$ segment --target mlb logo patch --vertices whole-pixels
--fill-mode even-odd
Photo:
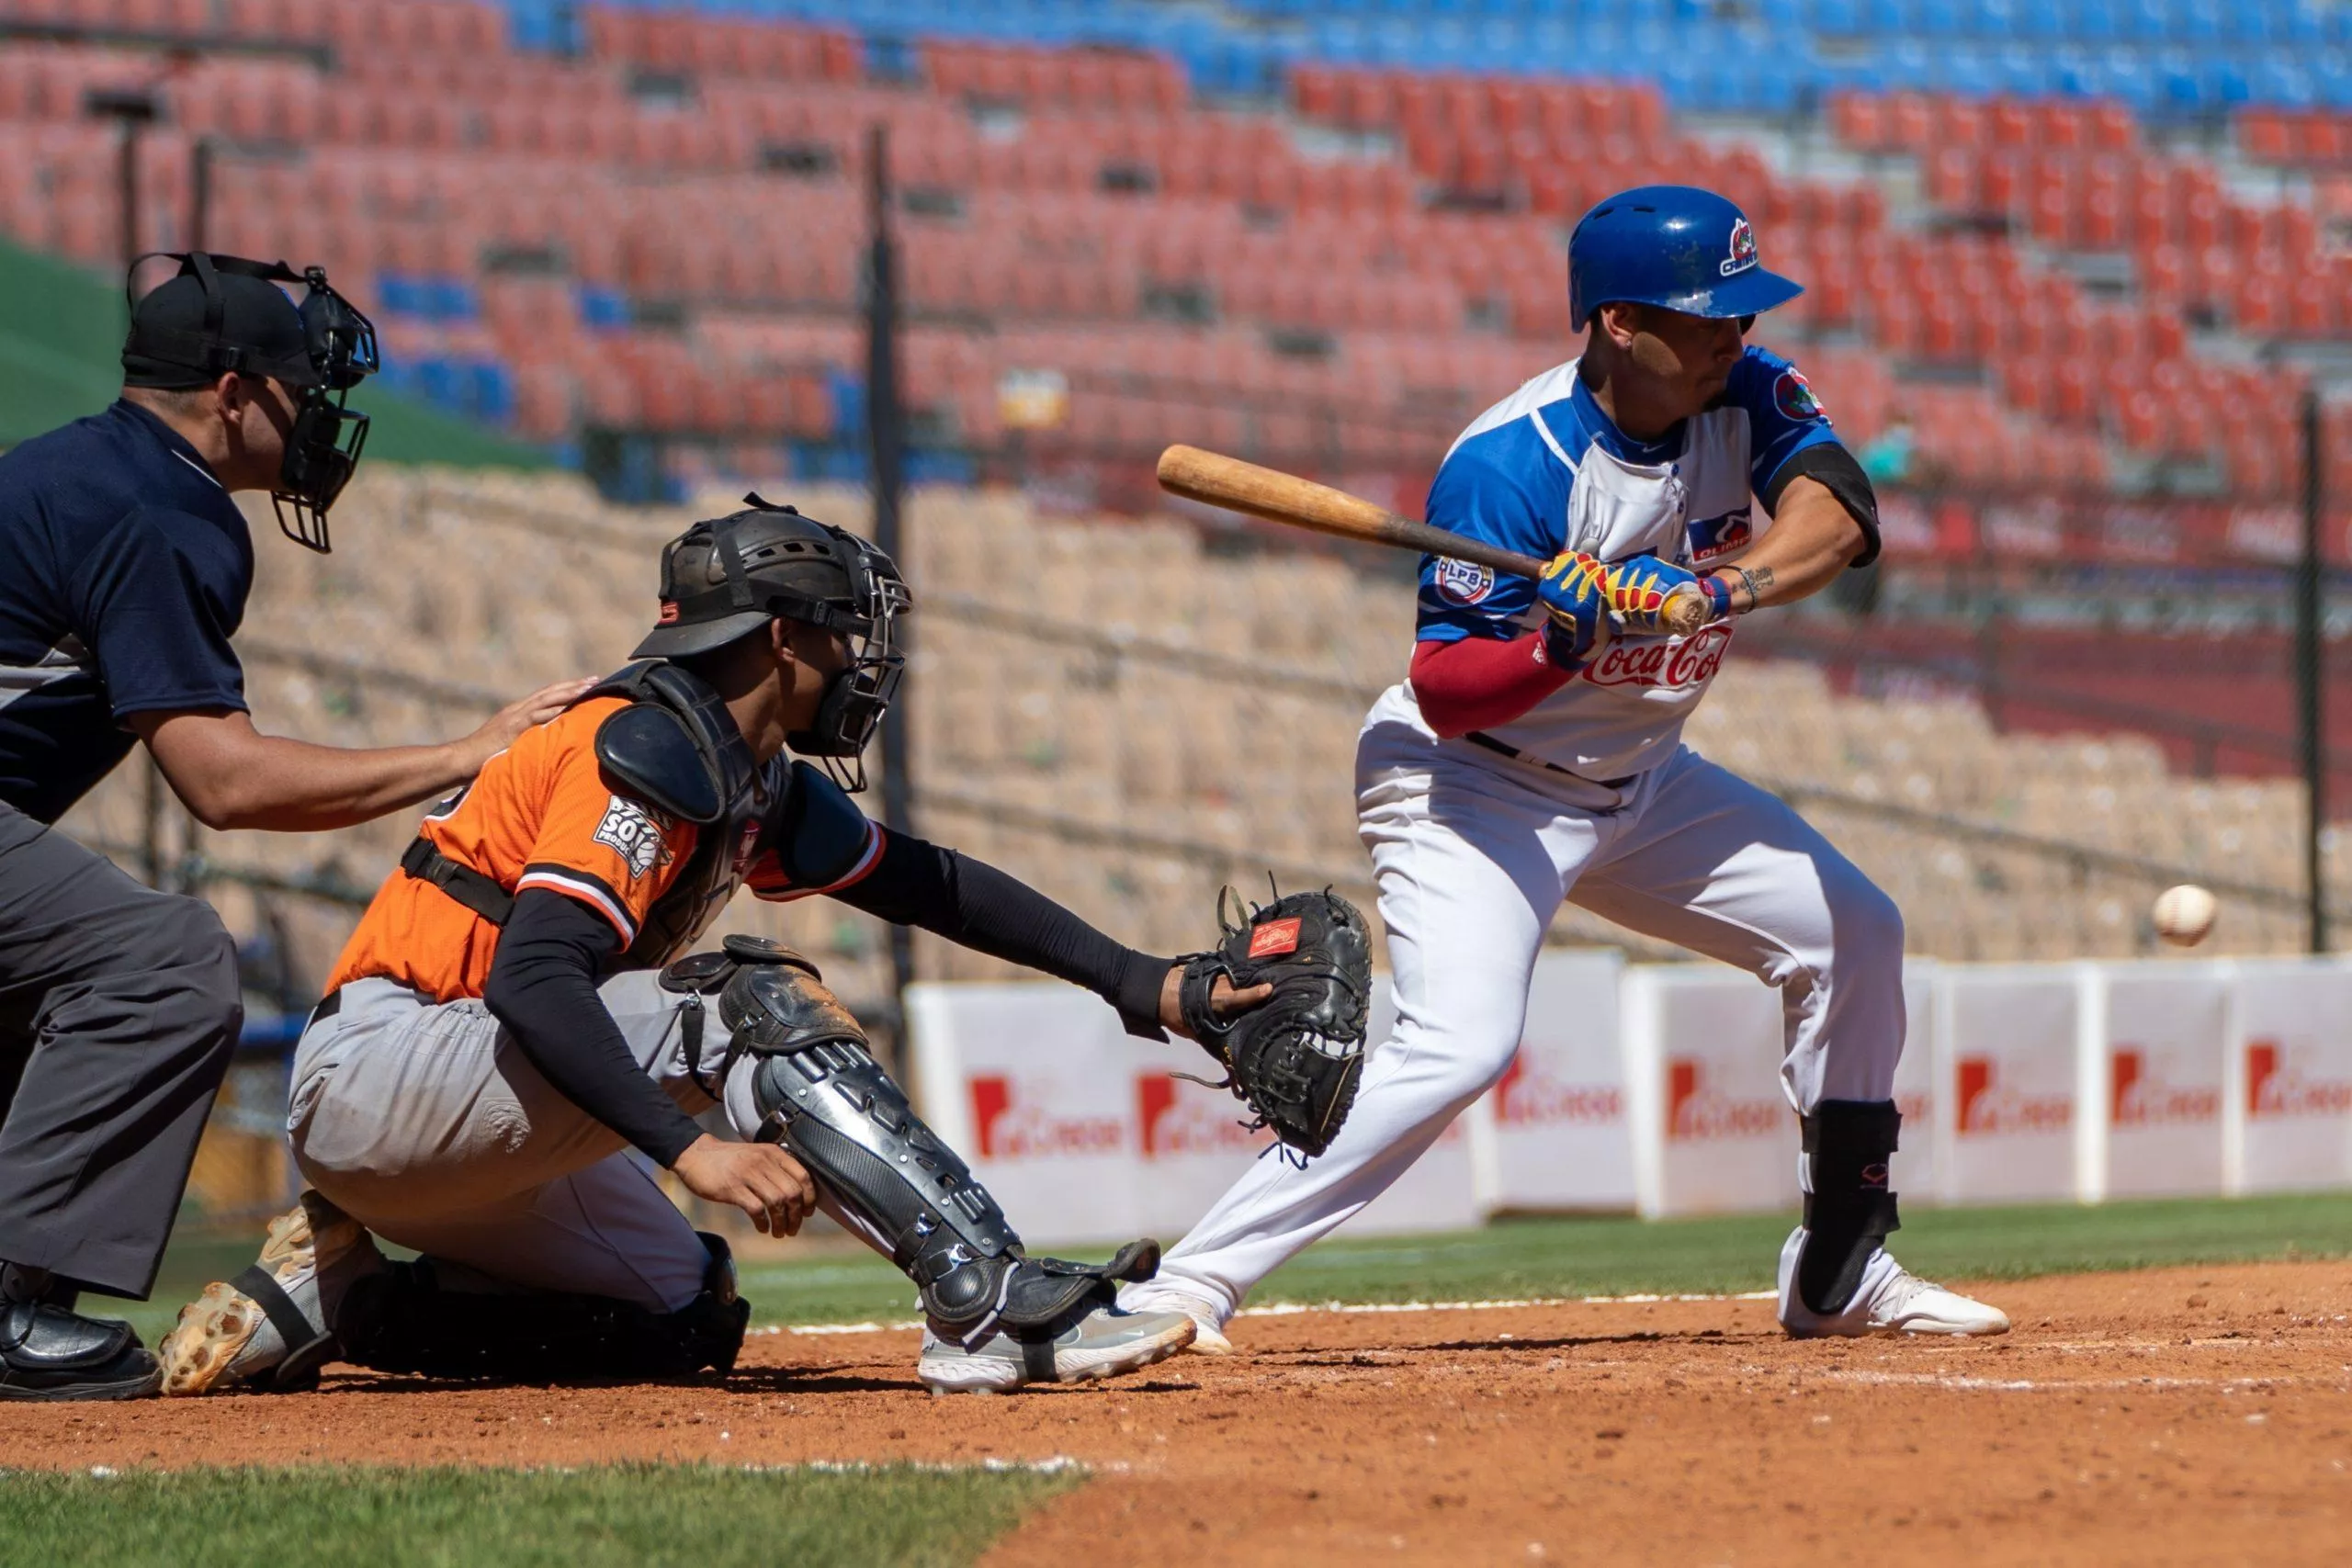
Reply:
[[[1758,250],[1751,226],[1744,217],[1736,221],[1731,232],[1727,258],[1720,264],[1719,269],[1721,276],[1729,276],[1756,266],[1758,262]]]
[[[1793,422],[1804,422],[1827,418],[1826,412],[1812,390],[1807,380],[1800,372],[1791,368],[1781,373],[1774,383],[1774,399],[1776,407],[1782,416]]]
[[[1248,956],[1252,959],[1264,958],[1295,952],[1299,944],[1302,921],[1299,917],[1266,922],[1254,930],[1248,950]]]
[[[1464,605],[1476,605],[1492,594],[1497,578],[1490,569],[1452,558],[1440,558],[1436,563],[1434,580],[1440,596],[1451,603]]]
[[[1753,536],[1751,512],[1747,506],[1713,518],[1691,520],[1687,526],[1693,562],[1703,562],[1744,547],[1750,542]]]

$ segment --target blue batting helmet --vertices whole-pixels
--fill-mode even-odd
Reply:
[[[1688,186],[1649,186],[1623,191],[1597,204],[1578,221],[1569,243],[1571,325],[1581,330],[1600,305],[1628,300],[1708,318],[1746,317],[1780,306],[1802,292],[1802,286],[1762,268],[1753,229],[1737,206],[1718,194]]]

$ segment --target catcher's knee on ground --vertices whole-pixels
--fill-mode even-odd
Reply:
[[[722,1238],[703,1235],[711,1259],[702,1292],[684,1307],[665,1314],[614,1298],[555,1292],[490,1293],[447,1289],[429,1258],[394,1266],[354,1289],[335,1324],[344,1360],[376,1371],[527,1382],[675,1378],[733,1369],[748,1323],[750,1305],[737,1294],[731,1253]]]
[[[746,1135],[784,1145],[802,1162],[829,1201],[827,1207],[895,1263],[917,1286],[934,1333],[962,1344],[1001,1330],[1021,1336],[1057,1333],[1076,1317],[1113,1303],[1117,1280],[1148,1279],[1158,1266],[1156,1243],[1133,1242],[1106,1265],[1091,1266],[1028,1257],[1001,1208],[959,1156],[913,1112],[904,1094],[870,1054],[863,1029],[821,983],[813,965],[781,950],[764,955],[741,939],[729,939],[729,950],[739,961],[720,992],[720,1013],[731,1035],[725,1089],[731,1121]]]

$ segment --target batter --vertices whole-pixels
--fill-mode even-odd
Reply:
[[[1521,1039],[1532,966],[1562,900],[1751,972],[1781,991],[1786,1021],[1782,1087],[1802,1121],[1804,1217],[1780,1255],[1778,1316],[1792,1336],[2005,1332],[2003,1313],[1908,1274],[1882,1246],[1898,1220],[1887,1173],[1900,1122],[1891,1087],[1905,1039],[1902,918],[1894,902],[1788,805],[1684,747],[1680,729],[1714,679],[1742,615],[1806,597],[1878,553],[1871,487],[1792,364],[1743,340],[1755,317],[1802,291],[1761,266],[1752,225],[1733,203],[1703,189],[1651,186],[1610,197],[1584,216],[1570,242],[1571,322],[1589,333],[1583,355],[1536,378],[1472,423],[1442,463],[1426,508],[1432,525],[1550,560],[1542,580],[1510,579],[1449,558],[1424,559],[1410,677],[1377,699],[1360,735],[1356,780],[1361,835],[1374,860],[1398,1008],[1395,1035],[1371,1054],[1352,1115],[1325,1155],[1306,1164],[1260,1159],[1123,1304],[1187,1312],[1200,1325],[1193,1350],[1227,1349],[1221,1327],[1260,1280],[1377,1197],[1511,1064]],[[1693,585],[1706,595],[1708,623],[1687,637],[1663,635],[1664,600]]]

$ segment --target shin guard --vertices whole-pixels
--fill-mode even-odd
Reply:
[[[864,1031],[798,954],[754,958],[741,939],[729,939],[728,952],[741,964],[720,991],[720,1015],[729,1032],[729,1059],[753,1055],[752,1098],[761,1120],[755,1136],[788,1147],[827,1193],[918,1287],[931,1326],[944,1338],[967,1345],[998,1330],[1022,1335],[1056,1334],[1076,1316],[1113,1303],[1117,1281],[1149,1278],[1159,1263],[1157,1243],[1133,1242],[1104,1266],[1028,1258],[1000,1206],[957,1154],[914,1113],[904,1093],[871,1054]]]
[[[1840,1313],[1851,1302],[1868,1262],[1885,1236],[1899,1227],[1896,1199],[1889,1185],[1889,1163],[1898,1145],[1900,1113],[1893,1101],[1824,1100],[1802,1119],[1803,1156],[1805,1165],[1804,1226],[1807,1234],[1797,1268],[1797,1293],[1808,1310],[1826,1315]]]

